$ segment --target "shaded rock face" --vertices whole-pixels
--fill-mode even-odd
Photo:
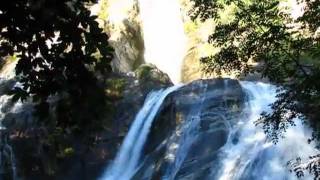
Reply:
[[[199,80],[191,83],[183,87],[179,90],[169,95],[163,105],[157,117],[154,122],[145,147],[145,158],[142,165],[134,179],[141,179],[145,178],[149,179],[170,178],[175,177],[175,179],[202,179],[209,176],[210,170],[214,161],[219,157],[219,152],[222,146],[227,142],[231,127],[243,115],[241,112],[244,107],[245,95],[238,81],[227,79],[217,79],[213,80]],[[216,163],[217,167],[220,164]]]
[[[32,124],[23,124],[29,121],[36,120],[32,113],[33,109],[33,104],[29,103],[10,103],[10,100],[0,108],[0,115],[4,115],[3,120],[3,124],[8,128],[12,129],[16,128],[28,130],[20,137],[16,134],[11,135],[10,143],[16,156],[18,173],[21,178],[28,180],[57,179],[62,180],[97,179],[101,174],[110,160],[114,158],[121,144],[124,137],[127,133],[129,128],[137,113],[141,108],[148,93],[153,90],[158,90],[172,85],[172,83],[166,74],[162,72],[153,65],[142,65],[137,72],[130,74],[115,73],[106,79],[106,83],[105,92],[111,103],[110,107],[112,111],[101,125],[106,127],[105,131],[97,133],[92,141],[96,142],[90,145],[83,143],[79,138],[68,135],[67,140],[74,152],[68,156],[56,158],[51,148],[46,145],[45,139],[48,135],[45,128],[31,128]],[[16,81],[12,80],[14,82],[8,81],[0,83],[0,95],[4,94],[13,87]]]

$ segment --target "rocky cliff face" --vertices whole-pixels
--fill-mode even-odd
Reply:
[[[187,51],[182,67],[182,82],[190,82],[197,79],[204,78],[214,77],[215,76],[210,76],[206,74],[202,71],[202,65],[200,62],[200,58],[211,55],[217,51],[212,46],[208,44],[207,40],[209,35],[213,32],[215,26],[215,22],[210,19],[204,22],[198,20],[192,21],[189,16],[189,13],[192,8],[192,4],[190,0],[180,0],[181,6],[181,11],[184,23],[185,33],[188,38]]]
[[[92,9],[93,14],[98,15],[100,25],[110,37],[109,41],[110,45],[114,48],[115,52],[115,57],[112,63],[112,66],[115,72],[120,72],[125,73],[133,71],[142,64],[144,63],[144,41],[142,35],[141,24],[139,14],[139,8],[137,0],[102,0],[96,5]]]
[[[143,32],[138,0],[101,0],[93,9],[94,14],[98,15],[100,24],[110,36],[110,44],[115,48],[115,58],[113,62],[113,68],[115,72],[123,72],[125,73],[133,71],[142,64],[145,63],[144,56],[144,45]],[[207,75],[202,70],[202,66],[200,63],[200,58],[203,57],[208,56],[216,52],[217,50],[207,43],[207,39],[210,33],[214,31],[215,22],[212,20],[207,20],[206,22],[192,21],[188,15],[192,5],[191,0],[180,0],[181,8],[181,16],[183,19],[185,33],[188,39],[187,49],[181,70],[181,81],[185,83],[190,82],[197,79],[215,77],[214,75]],[[226,75],[223,77],[231,77]]]
[[[100,24],[110,36],[109,40],[115,51],[115,58],[113,62],[113,67],[114,71],[127,73],[133,71],[142,64],[145,63],[144,56],[144,46],[143,33],[138,0],[102,0],[92,8],[93,13],[98,15]],[[192,4],[189,0],[180,0],[181,8],[181,16],[184,22],[184,28],[188,39],[187,50],[182,67],[181,78],[182,82],[189,82],[201,78],[208,78],[209,76],[203,73],[199,59],[216,51],[207,42],[207,37],[214,28],[214,22],[210,20],[203,22],[198,21],[194,22],[190,20],[188,13]]]
[[[115,58],[112,63],[114,71],[125,73],[133,71],[141,65],[145,63],[144,56],[145,44],[144,44],[142,24],[138,0],[101,0],[98,4],[94,6],[92,12],[98,15],[100,24],[110,36],[109,40],[115,51]],[[192,21],[189,16],[189,13],[192,8],[192,2],[189,0],[179,0],[181,7],[181,16],[183,20],[185,33],[187,37],[187,43],[186,47],[187,49],[181,69],[181,82],[186,83],[202,78],[214,78],[218,76],[214,74],[207,74],[203,72],[203,68],[200,59],[211,55],[217,52],[219,48],[211,46],[208,42],[208,36],[214,31],[216,22],[212,19],[209,19],[204,22],[198,20]],[[220,77],[229,77],[234,78],[236,77],[236,73],[224,74]],[[228,22],[228,19],[222,19],[223,22]],[[228,10],[226,14],[230,13]]]

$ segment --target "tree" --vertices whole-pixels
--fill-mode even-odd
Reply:
[[[40,152],[48,152],[50,157],[54,159],[64,152],[71,152],[75,137],[83,142],[94,143],[90,138],[93,132],[103,128],[103,121],[108,110],[108,100],[105,96],[104,87],[104,80],[111,71],[110,63],[112,59],[113,50],[108,43],[108,37],[99,27],[95,16],[90,15],[89,5],[96,2],[93,0],[4,0],[0,6],[0,59],[5,59],[6,56],[15,55],[18,59],[16,69],[18,83],[12,91],[13,101],[31,99],[35,105],[36,125],[32,126],[33,132],[40,132],[36,137],[41,137],[40,145],[33,145],[44,149]],[[31,172],[33,162],[25,166],[27,172]],[[35,131],[37,127],[41,132]],[[47,161],[45,167],[49,166]]]
[[[21,86],[18,86],[13,90],[14,100],[26,100],[29,96],[37,106],[37,115],[44,115],[40,119],[45,118],[48,114],[49,104],[48,99],[53,96],[59,96],[60,100],[57,110],[64,111],[60,115],[65,117],[57,118],[56,124],[65,127],[69,127],[79,123],[85,128],[88,123],[88,117],[78,116],[76,110],[88,108],[94,110],[95,107],[90,107],[97,103],[102,103],[103,98],[95,97],[97,94],[102,95],[95,73],[103,74],[111,71],[110,62],[112,59],[112,49],[108,43],[108,36],[98,27],[98,23],[95,20],[97,16],[91,16],[87,6],[95,0],[7,0],[1,3],[0,10],[0,57],[16,54],[19,60],[16,67],[16,72]],[[100,58],[97,60],[95,53],[100,53]],[[73,113],[70,117],[66,117],[66,115]],[[94,96],[89,98],[89,95]],[[75,117],[80,119],[75,120]]]
[[[319,62],[320,52],[320,36],[318,30],[320,26],[320,1],[308,0],[298,2],[305,3],[304,14],[297,19],[292,18],[289,13],[280,8],[281,0],[270,0],[266,1],[256,0],[226,0],[222,1],[206,0],[193,0],[194,6],[190,13],[192,19],[199,19],[203,21],[209,18],[215,19],[217,23],[216,29],[210,36],[208,41],[214,46],[220,48],[219,52],[209,57],[202,58],[201,61],[205,66],[204,70],[208,73],[217,73],[235,71],[245,74],[256,72],[260,72],[262,77],[266,77],[279,86],[278,100],[272,104],[273,113],[263,113],[261,118],[256,123],[262,123],[267,136],[276,143],[286,129],[291,125],[294,125],[295,118],[300,118],[314,129],[313,135],[309,140],[320,139],[320,125],[319,121],[320,113],[320,84],[318,81],[320,77],[320,66]],[[220,12],[231,5],[236,6],[231,23],[226,23],[219,21],[220,16]],[[317,178],[319,175],[318,165],[320,161],[317,159],[316,164],[313,160],[311,165],[307,167]],[[256,62],[262,65],[258,67],[254,67],[251,62]],[[318,158],[316,155],[311,159]]]

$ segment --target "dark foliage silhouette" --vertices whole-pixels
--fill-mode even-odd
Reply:
[[[110,62],[112,58],[112,49],[107,42],[108,37],[98,26],[95,16],[91,16],[87,6],[95,1],[89,0],[81,0],[77,1],[67,0],[7,0],[1,3],[0,10],[0,57],[16,54],[19,60],[16,67],[16,72],[21,86],[18,86],[13,90],[14,100],[23,100],[31,96],[32,100],[37,104],[37,114],[40,115],[40,119],[44,119],[48,112],[49,107],[48,100],[49,97],[59,95],[60,99],[57,110],[62,111],[56,123],[63,126],[71,126],[75,124],[80,124],[85,128],[89,121],[87,118],[92,115],[99,114],[98,110],[95,106],[95,103],[103,104],[101,97],[94,98],[99,95],[103,96],[103,92],[94,73],[106,74],[111,71]],[[101,54],[99,59],[95,58],[95,53]],[[78,112],[88,112],[80,115]],[[81,111],[81,109],[87,109],[87,111]]]

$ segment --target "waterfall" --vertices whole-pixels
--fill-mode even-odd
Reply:
[[[270,108],[268,105],[276,100],[276,87],[268,84],[249,82],[242,82],[242,87],[248,92],[249,97],[245,111],[247,111],[249,115],[247,118],[240,120],[236,126],[231,130],[233,131],[227,143],[223,148],[221,157],[222,165],[217,180],[235,180],[239,179],[246,180],[248,179],[263,180],[297,179],[294,173],[289,173],[285,166],[287,162],[297,157],[308,158],[309,155],[320,153],[316,149],[314,144],[308,144],[307,138],[311,135],[310,130],[303,126],[301,122],[297,120],[296,122],[296,126],[290,127],[284,134],[285,138],[280,140],[280,142],[276,145],[266,140],[265,134],[260,126],[256,127],[254,123],[259,117],[261,112],[264,111],[270,112]],[[233,138],[238,138],[238,143],[231,142]],[[312,179],[314,178],[306,176],[304,179]]]
[[[183,132],[183,133],[178,143],[180,146],[175,152],[177,156],[174,159],[174,163],[167,168],[167,171],[163,178],[165,180],[173,180],[175,177],[185,159],[188,154],[188,151],[192,144],[192,143],[197,136],[198,128],[201,118],[201,111],[203,103],[205,99],[205,93],[207,90],[207,84],[202,84],[201,87],[203,92],[201,97],[200,98],[201,100],[200,105],[192,109],[189,113],[185,125],[184,123],[181,131]],[[175,156],[172,153],[171,156]],[[171,153],[173,152],[168,152]]]
[[[129,180],[134,174],[139,161],[141,156],[141,152],[143,148],[152,123],[160,108],[167,95],[176,90],[181,86],[177,85],[166,89],[167,90],[160,90],[155,92],[151,92],[146,99],[144,104],[142,108],[136,116],[124,141],[115,159],[112,163],[107,170],[105,174],[101,179],[104,180]]]
[[[0,73],[0,129],[3,129],[2,122],[6,112],[5,111],[6,108],[5,107],[11,98],[11,96],[7,95],[6,92],[2,92],[8,86],[8,82],[14,79],[15,75],[15,67],[17,63],[17,61],[13,62],[10,62],[5,64]]]
[[[180,82],[180,80],[182,63],[185,53],[186,38],[184,32],[184,28],[181,16],[180,7],[178,0],[139,0],[140,14],[142,22],[144,40],[145,48],[145,52],[144,57],[146,62],[154,64],[161,70],[168,74],[171,79],[174,83]]]
[[[280,140],[279,144],[274,144],[267,139],[265,133],[260,125],[256,126],[254,122],[260,117],[261,112],[265,111],[270,112],[271,110],[269,105],[276,100],[276,87],[272,85],[258,82],[240,82],[243,89],[247,95],[242,115],[231,121],[224,117],[220,121],[216,121],[212,130],[221,128],[218,123],[224,123],[224,127],[229,129],[226,142],[215,152],[216,158],[209,163],[209,170],[199,179],[230,180],[293,180],[297,179],[294,173],[290,173],[287,165],[288,161],[300,157],[304,160],[308,159],[309,155],[319,154],[314,143],[309,144],[308,139],[311,135],[311,130],[306,127],[297,119],[296,126],[290,127],[284,134],[285,138]],[[115,159],[109,167],[102,179],[105,180],[129,180],[135,175],[137,170],[145,161],[141,159],[141,153],[151,126],[152,122],[165,98],[169,93],[178,89],[178,85],[164,90],[150,93],[145,101],[144,105],[137,115]],[[167,153],[163,156],[158,158],[171,160],[162,171],[160,178],[164,180],[187,179],[197,179],[192,174],[186,177],[181,174],[180,170],[186,171],[186,167],[192,163],[188,157],[194,142],[202,132],[200,126],[203,117],[218,114],[224,116],[222,112],[211,112],[204,109],[212,105],[210,97],[215,94],[215,90],[211,90],[201,84],[201,92],[197,99],[198,103],[190,108],[185,118],[182,122],[181,127],[176,130],[170,138],[163,142],[167,144]],[[306,175],[303,179],[314,179],[310,175]],[[152,176],[145,176],[141,179],[152,179]],[[201,164],[195,156],[193,160]],[[209,141],[216,141],[215,136]],[[230,88],[225,83],[224,88]],[[204,162],[211,159],[202,160]]]
[[[276,87],[272,85],[258,82],[240,82],[243,89],[247,92],[248,96],[244,111],[246,115],[242,118],[238,120],[236,124],[232,126],[229,125],[230,131],[227,142],[219,151],[218,156],[218,161],[213,161],[211,172],[207,175],[207,179],[224,180],[283,180],[281,179],[292,180],[297,179],[296,175],[287,169],[287,162],[298,157],[307,160],[309,155],[319,154],[315,144],[309,144],[308,139],[311,135],[311,130],[307,128],[297,119],[296,126],[291,127],[285,132],[284,137],[277,145],[267,140],[266,136],[261,126],[256,126],[254,122],[259,119],[260,115],[263,111],[270,112],[271,110],[269,105],[276,100]],[[174,162],[168,166],[165,175],[161,178],[165,180],[182,179],[187,177],[176,177],[177,173],[182,169],[182,165],[187,156],[191,146],[198,134],[200,134],[199,127],[201,120],[201,111],[203,100],[206,98],[204,93],[199,106],[192,109],[184,123],[181,129],[181,137],[177,144],[173,144],[179,149],[169,156],[175,157]],[[303,179],[313,179],[313,177],[307,175]],[[217,163],[222,164],[217,166]]]
[[[11,98],[11,96],[7,95],[5,91],[9,88],[12,83],[16,84],[13,80],[15,76],[15,67],[17,62],[13,62],[7,62],[1,70],[0,77],[0,179],[5,178],[11,177],[12,180],[14,180],[18,179],[17,175],[16,162],[14,153],[12,148],[8,141],[9,137],[7,130],[3,127],[2,122],[4,117],[7,112],[7,108],[6,107],[9,102],[10,102]],[[8,164],[10,165],[8,168]]]

